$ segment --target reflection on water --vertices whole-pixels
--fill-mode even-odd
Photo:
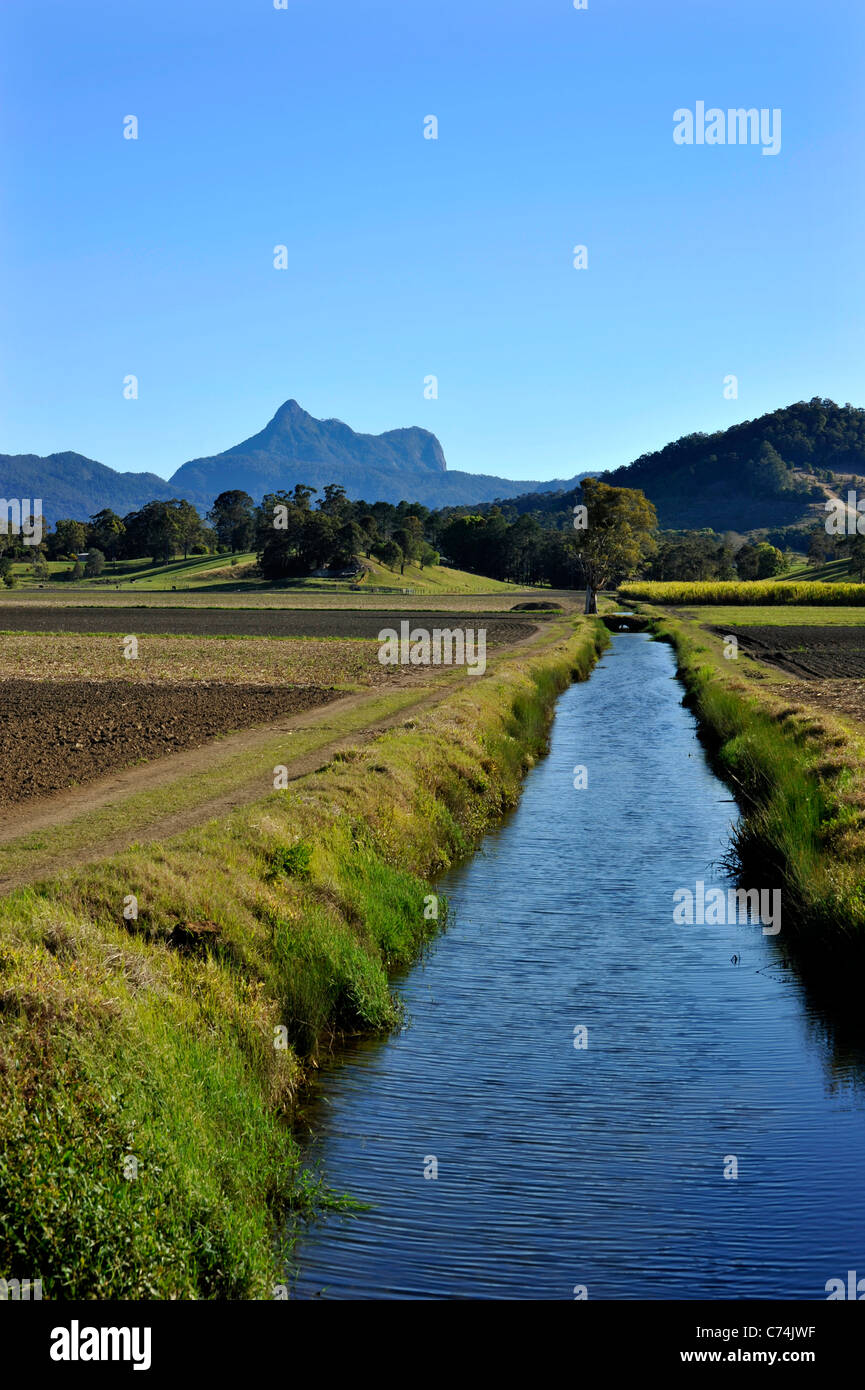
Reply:
[[[330,1185],[374,1206],[354,1217],[331,1216],[301,1229],[295,1256],[297,1296],[573,1298],[575,1286],[586,1285],[589,1298],[825,1298],[825,1282],[865,1263],[865,1200],[859,1175],[865,1150],[862,1036],[848,1025],[835,1048],[825,1011],[812,1006],[786,961],[783,936],[765,937],[758,926],[675,926],[672,919],[673,890],[696,882],[728,886],[722,868],[734,806],[707,764],[676,680],[671,650],[642,636],[619,636],[589,682],[569,688],[559,703],[549,756],[530,773],[518,808],[472,859],[439,881],[452,904],[451,926],[400,985],[410,1023],[397,1037],[356,1046],[323,1068],[310,1109],[310,1161],[320,1161]],[[573,788],[576,764],[588,769],[588,788]],[[574,1029],[588,1029],[586,1050],[574,1047]],[[738,1179],[724,1179],[730,1155],[738,1160]],[[423,1177],[435,1157],[438,1178]]]

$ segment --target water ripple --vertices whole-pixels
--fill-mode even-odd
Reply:
[[[865,1205],[859,1181],[865,1143],[860,1045],[835,1057],[830,1029],[812,1011],[776,943],[756,926],[674,926],[672,892],[698,880],[726,886],[721,870],[735,808],[705,761],[666,646],[639,636],[622,636],[588,683],[572,687],[559,702],[550,755],[530,773],[520,805],[472,859],[439,882],[452,904],[452,926],[400,986],[410,1025],[386,1042],[364,1042],[324,1066],[306,1119],[313,1125],[309,1161],[321,1161],[329,1182],[374,1207],[353,1217],[330,1216],[301,1229],[296,1251],[297,1296],[368,1298],[572,1298],[575,1285],[587,1285],[590,1298],[825,1298],[825,1281],[865,1262]],[[574,790],[573,767],[588,767],[589,788]],[[574,1027],[588,1028],[588,1048],[574,1050]],[[727,1155],[738,1159],[738,1179],[723,1178]],[[428,1155],[438,1160],[437,1179],[423,1178]]]

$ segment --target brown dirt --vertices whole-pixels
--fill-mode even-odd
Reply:
[[[733,634],[746,654],[789,675],[792,679],[772,684],[772,691],[794,704],[804,704],[865,723],[865,626],[803,626],[764,626],[713,630],[723,635]],[[752,678],[767,678],[757,666],[746,672]]]
[[[334,701],[340,692],[309,686],[300,687],[205,683],[201,682],[155,686],[131,685],[127,682],[37,681],[14,679],[0,681],[0,807],[7,807],[45,793],[96,780],[117,769],[207,743],[217,735],[273,721],[277,716],[301,712]]]
[[[210,819],[223,816],[261,797],[261,770],[255,766],[266,746],[269,751],[275,735],[288,738],[300,728],[319,728],[325,738],[303,754],[294,754],[288,742],[281,758],[292,781],[318,769],[338,753],[357,746],[437,705],[453,686],[457,675],[418,668],[418,675],[426,674],[417,698],[391,715],[370,718],[370,723],[349,733],[328,738],[333,722],[348,712],[376,701],[380,692],[365,690],[346,695],[336,691],[325,715],[319,707],[225,736],[217,745],[220,759],[242,755],[250,769],[249,780],[195,804],[140,823],[76,848],[74,864],[92,862],[123,850],[133,842],[166,839]],[[23,804],[0,807],[0,845],[13,845],[24,836],[50,831],[92,811],[122,805],[128,797],[151,792],[212,766],[215,745],[211,742],[112,773],[86,785],[54,791],[52,795],[33,798]],[[6,893],[34,880],[51,877],[69,867],[69,861],[51,848],[41,852],[37,845],[28,855],[26,867],[0,873],[0,893]],[[521,624],[504,646],[537,646],[545,639],[544,625]],[[415,685],[407,673],[397,684]]]
[[[804,704],[844,716],[865,725],[865,682],[861,679],[840,678],[812,679],[794,680],[772,685],[772,692],[782,696],[792,704]]]
[[[865,626],[804,626],[760,626],[714,630],[722,635],[735,634],[740,647],[749,655],[807,681],[820,681],[830,678],[865,679]]]
[[[117,634],[18,632],[0,635],[0,680],[18,678],[37,680],[118,681],[146,686],[168,682],[187,683],[200,681],[270,686],[387,686],[409,668],[382,665],[378,659],[378,642],[346,639],[186,636],[147,635],[139,640],[137,659],[125,660],[123,643]]]
[[[252,610],[124,607],[100,608],[0,604],[0,631],[91,633],[233,636],[375,638],[384,627],[400,628],[400,620],[425,628],[485,627],[488,646],[514,643],[531,634],[539,619],[473,612],[415,610],[398,612],[327,609],[268,609]]]
[[[49,831],[83,814],[121,803],[126,796],[150,793],[176,778],[187,777],[212,766],[212,743],[116,773],[84,787],[69,789],[0,812],[0,849],[24,835]],[[161,816],[132,830],[124,830],[76,850],[73,862],[80,864],[102,859],[128,847],[133,842],[169,838],[207,820],[222,817],[262,796],[262,772],[255,762],[276,734],[290,735],[313,724],[327,732],[320,710],[311,710],[292,718],[230,735],[219,744],[220,754],[231,758],[241,753],[250,765],[250,779],[194,805]],[[370,722],[366,727],[326,740],[301,755],[293,754],[288,743],[281,759],[291,782],[318,770],[342,751],[361,746],[389,729],[409,722],[440,701],[448,688],[448,679],[439,677],[437,688],[418,693],[418,699],[391,714]],[[29,854],[26,869],[0,873],[0,893],[7,893],[37,879],[52,877],[68,867],[68,860],[51,850],[41,854],[37,848]],[[341,697],[328,707],[328,717],[336,718],[376,697],[365,691]]]

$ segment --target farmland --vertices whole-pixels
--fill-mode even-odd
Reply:
[[[767,625],[752,625],[739,628],[730,627],[729,631],[735,635],[748,654],[792,674],[817,682],[826,678],[846,678],[861,681],[865,676],[865,625],[849,627],[787,624],[779,628]]]
[[[0,613],[0,691],[6,715],[0,731],[0,808],[98,779],[127,766],[205,745],[217,737],[327,705],[341,693],[418,684],[424,675],[419,667],[381,664],[377,634],[388,619],[379,614],[329,612],[196,610],[72,610],[16,607]],[[483,619],[489,648],[523,642],[536,630],[536,624],[520,618]],[[135,659],[125,659],[122,636],[132,629],[136,634]],[[434,626],[437,615],[414,614],[414,621]]]
[[[747,581],[720,581],[686,582],[629,581],[620,585],[619,592],[623,600],[667,605],[807,605],[852,607],[865,605],[865,584],[785,580]]]
[[[401,711],[421,706],[466,678],[466,670],[380,663],[378,632],[411,616],[413,626],[485,628],[489,655],[529,641],[549,620],[549,615],[474,612],[449,606],[445,612],[393,609],[355,608],[199,606],[162,594],[158,606],[92,605],[35,601],[15,593],[0,612],[0,689],[7,715],[0,732],[4,771],[0,791],[0,885],[9,886],[58,865],[64,850],[88,859],[141,835],[169,834],[257,797],[272,785],[274,765],[287,764],[295,775],[325,761],[351,737],[367,738],[399,717]],[[135,636],[134,658],[126,658],[128,636]]]
[[[270,588],[263,590],[233,588],[229,590],[191,590],[175,593],[162,589],[104,590],[71,587],[60,590],[18,589],[3,592],[0,601],[4,609],[19,608],[33,611],[43,608],[70,610],[75,608],[104,609],[155,608],[176,611],[194,609],[256,611],[296,610],[305,612],[318,610],[374,612],[387,611],[413,613],[421,606],[425,611],[448,612],[510,612],[518,602],[529,601],[553,602],[569,609],[579,606],[580,596],[573,591],[520,589],[509,585],[493,592],[438,591],[415,595],[398,592],[348,592],[323,581],[319,588]]]
[[[150,634],[225,636],[259,636],[273,638],[324,638],[375,639],[383,627],[392,626],[408,615],[404,612],[349,610],[313,610],[281,609],[232,611],[224,608],[191,609],[173,606],[168,612],[143,608],[76,608],[21,605],[0,605],[0,632],[20,631],[35,632]],[[488,641],[517,640],[527,635],[530,627],[525,617],[496,616],[487,623]],[[422,626],[432,624],[437,615],[415,605],[410,612],[411,620]],[[475,612],[471,619],[477,624],[480,616]],[[458,622],[460,614],[455,613],[452,620]]]
[[[124,660],[121,633],[31,632],[5,632],[0,639],[0,679],[22,678],[46,682],[77,679],[82,682],[113,682],[125,686],[143,683],[204,682],[211,684],[238,682],[254,685],[313,685],[351,689],[391,684],[403,674],[377,661],[377,643],[337,638],[279,638],[228,636],[170,636],[155,634],[140,637],[136,660]]]
[[[121,766],[199,746],[225,732],[271,721],[278,715],[296,714],[335,699],[336,692],[311,686],[222,684],[166,684],[151,687],[140,683],[7,680],[0,680],[0,695],[5,715],[0,731],[0,812],[31,798],[93,780]]]
[[[607,636],[598,624],[569,618],[459,611],[361,610],[47,605],[15,600],[6,606],[0,638],[0,675],[8,709],[0,831],[3,999],[0,1053],[11,1081],[0,1105],[0,1201],[4,1247],[39,1269],[48,1297],[265,1297],[280,1269],[274,1243],[276,1211],[317,1209],[335,1201],[302,1167],[286,1118],[319,1047],[335,1034],[380,1032],[398,1021],[387,972],[410,961],[433,929],[421,911],[430,874],[468,849],[516,798],[522,773],[543,748],[553,696],[576,672],[586,676]],[[376,633],[408,615],[419,625],[487,626],[488,678],[468,680],[465,669],[382,668]],[[124,1154],[134,1131],[140,1182],[124,1181]],[[125,660],[121,637],[136,632],[139,656]],[[273,1048],[274,1025],[286,1021],[287,1050]],[[141,906],[133,919],[120,912],[127,893]],[[274,790],[277,765],[284,765],[286,791]]]
[[[865,722],[865,609],[827,606],[709,605],[686,608],[672,605],[667,609],[657,609],[690,627],[710,636],[719,648],[733,636],[739,645],[738,671],[746,680],[764,682],[773,693],[820,710]]]
[[[713,605],[687,606],[671,605],[669,610],[707,626],[718,628],[722,626],[768,626],[775,628],[790,626],[852,627],[865,625],[865,610],[855,607],[759,605]]]
[[[713,630],[726,641],[733,635],[739,644],[740,653],[750,660],[744,674],[751,680],[769,677],[772,693],[796,705],[843,717],[865,727],[865,627],[860,610],[852,610],[859,618],[846,624],[832,620],[844,611],[796,609],[783,614],[784,621],[770,620],[778,610],[769,610],[769,621],[758,623],[749,620],[758,610],[731,610],[726,611],[723,619],[709,625],[704,611],[701,625],[704,630]],[[793,619],[800,613],[809,613],[809,622],[796,624]]]

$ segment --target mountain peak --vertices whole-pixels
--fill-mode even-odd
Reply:
[[[289,425],[300,420],[312,420],[311,416],[302,408],[297,400],[291,398],[283,403],[277,410],[266,428]]]

